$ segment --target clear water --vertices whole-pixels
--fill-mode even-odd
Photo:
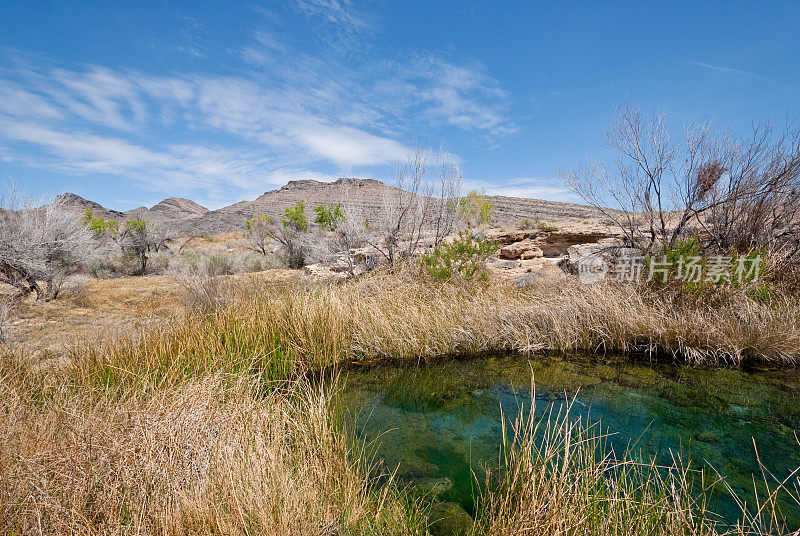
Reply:
[[[521,358],[491,358],[409,368],[385,366],[346,373],[342,399],[349,416],[351,430],[373,445],[375,460],[388,470],[396,469],[399,479],[427,492],[438,481],[438,500],[458,502],[472,514],[476,489],[483,480],[485,463],[497,467],[501,430],[501,408],[506,417],[531,409],[531,374],[536,382],[536,413],[544,412],[551,404],[565,404],[565,397],[573,398],[572,415],[583,415],[614,435],[609,440],[617,453],[633,443],[638,457],[671,463],[670,449],[691,460],[692,467],[715,468],[741,496],[753,505],[753,475],[760,476],[754,441],[763,464],[782,480],[800,465],[800,449],[795,433],[800,427],[800,374],[796,371],[749,372],[726,369],[699,369],[666,364],[638,363],[623,359],[604,361],[547,357],[530,360]],[[719,493],[711,504],[728,522],[738,518],[741,512],[729,497]],[[800,527],[800,511],[788,503],[789,520]]]

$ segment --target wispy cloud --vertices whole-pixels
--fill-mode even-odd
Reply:
[[[76,175],[105,174],[163,191],[165,183],[195,192],[198,197],[231,201],[275,186],[289,178],[335,178],[336,174],[362,174],[405,157],[407,148],[403,141],[432,133],[428,129],[457,128],[496,138],[517,130],[507,115],[511,97],[478,61],[445,59],[434,56],[364,59],[357,63],[309,50],[299,50],[273,31],[257,28],[248,43],[237,51],[240,65],[228,70],[239,74],[226,75],[197,72],[174,72],[168,76],[98,65],[63,66],[39,57],[16,55],[0,69],[0,157],[4,161]],[[370,20],[345,1],[302,0],[296,6],[311,18],[323,18],[326,24],[349,27],[352,36],[371,29]]]
[[[578,202],[579,200],[575,194],[565,187],[558,178],[512,178],[505,181],[501,185],[484,183],[479,181],[465,181],[465,188],[485,191],[486,195],[493,195],[539,199],[546,199],[567,202]]]
[[[332,44],[350,46],[355,45],[360,36],[375,29],[370,17],[366,12],[359,10],[348,0],[296,0],[293,5],[298,10],[314,21],[321,22],[330,27],[325,32],[328,41]]]
[[[687,63],[694,66],[709,70],[734,74],[743,76],[748,78],[765,82],[774,85],[800,92],[800,87],[772,78],[768,77],[752,72],[724,66],[714,65],[697,61],[688,61]]]

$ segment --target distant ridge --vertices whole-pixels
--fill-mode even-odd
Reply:
[[[277,221],[283,216],[285,208],[300,201],[305,203],[310,222],[314,205],[340,203],[346,190],[350,202],[359,207],[363,217],[374,220],[382,207],[386,188],[395,189],[375,179],[341,178],[334,182],[327,183],[310,179],[292,180],[280,188],[268,191],[252,201],[243,201],[212,211],[188,199],[172,197],[165,199],[151,208],[141,207],[124,212],[110,210],[98,204],[71,193],[63,194],[58,198],[68,206],[80,211],[90,208],[97,215],[120,221],[133,218],[148,218],[170,237],[189,234],[208,235],[242,230],[246,219],[263,212]],[[591,207],[569,203],[503,196],[489,196],[495,207],[494,218],[498,225],[514,225],[524,218],[535,220],[579,220],[598,216],[598,212]]]

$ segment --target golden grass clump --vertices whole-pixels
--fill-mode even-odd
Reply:
[[[543,417],[536,417],[533,412],[518,415],[510,425],[504,425],[502,447],[496,471],[487,470],[487,485],[480,498],[474,533],[488,536],[557,535],[659,535],[726,536],[797,534],[784,517],[777,496],[779,491],[785,492],[795,508],[800,507],[800,497],[789,481],[765,483],[767,491],[758,505],[743,505],[743,517],[734,525],[727,525],[707,506],[711,491],[716,486],[733,493],[722,481],[710,482],[702,472],[689,470],[678,454],[673,453],[673,463],[667,467],[637,460],[634,452],[624,452],[618,457],[608,445],[598,423],[590,425],[579,418],[571,418],[569,405],[555,413],[552,406]]]
[[[114,385],[129,378],[156,386],[175,385],[189,378],[215,372],[259,374],[268,379],[278,379],[350,361],[383,360],[414,363],[446,357],[502,353],[564,352],[641,353],[672,356],[694,365],[739,365],[745,362],[792,365],[800,359],[800,305],[787,298],[763,305],[736,291],[706,299],[694,299],[627,285],[542,282],[522,289],[498,283],[469,289],[449,284],[433,285],[400,275],[378,275],[340,285],[312,287],[252,283],[234,292],[213,308],[197,308],[159,326],[144,325],[136,336],[77,347],[71,355],[75,375],[86,385]]]
[[[420,526],[390,481],[378,487],[363,458],[337,429],[330,413],[330,391],[294,381],[265,395],[249,378],[213,374],[191,380],[171,389],[152,392],[141,388],[101,390],[75,389],[62,381],[42,380],[5,361],[0,392],[3,419],[0,430],[0,533],[6,534],[348,534],[421,534]]]

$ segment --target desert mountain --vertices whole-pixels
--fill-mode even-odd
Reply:
[[[391,200],[394,188],[374,179],[360,179],[342,178],[330,184],[313,180],[295,180],[278,189],[269,191],[251,201],[243,201],[212,211],[190,200],[181,198],[168,198],[150,208],[141,207],[124,212],[110,210],[74,194],[62,194],[61,198],[77,210],[92,209],[95,214],[120,221],[132,218],[148,218],[167,234],[173,236],[191,234],[208,235],[242,230],[246,219],[258,213],[265,213],[276,221],[282,217],[286,207],[301,201],[305,203],[309,220],[313,220],[313,207],[322,204],[332,204],[342,202],[347,198],[350,204],[357,207],[364,218],[374,220],[378,215],[386,194]],[[577,204],[502,196],[489,196],[495,207],[494,216],[496,225],[514,225],[524,218],[535,220],[578,220],[597,216],[597,211],[590,207]]]
[[[171,197],[163,200],[149,209],[142,207],[125,212],[126,218],[147,218],[161,228],[170,229],[179,222],[186,219],[193,219],[210,211],[207,208],[189,199]]]

